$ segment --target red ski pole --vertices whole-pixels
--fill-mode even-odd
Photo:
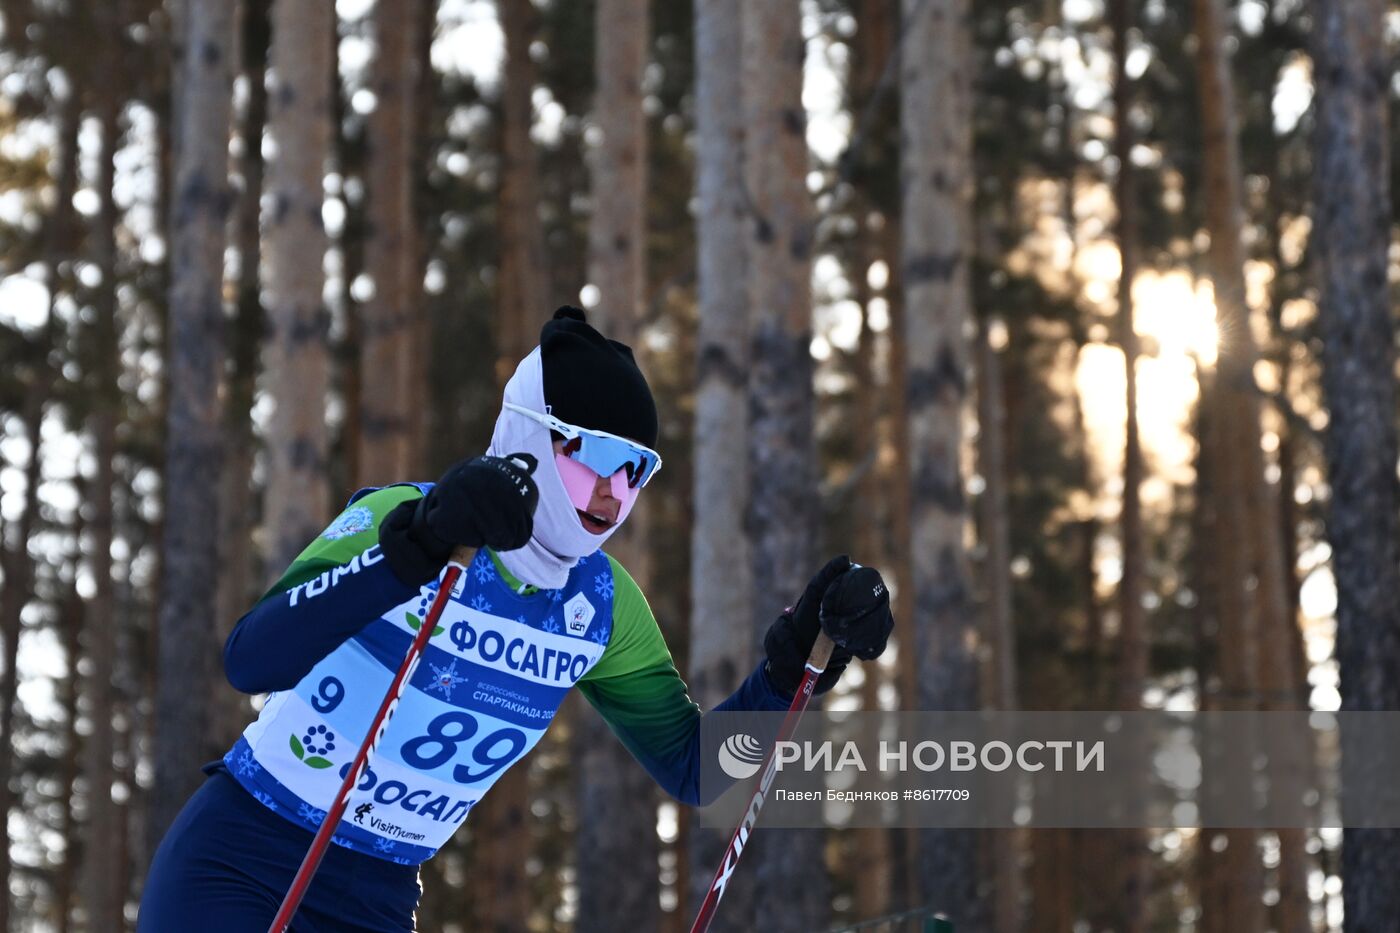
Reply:
[[[389,722],[460,576],[471,559],[471,551],[465,548],[458,548],[453,553],[442,578],[435,598],[395,677],[345,778],[286,894],[267,933],[285,933],[291,922],[327,849],[335,830],[347,807],[350,794],[364,772]]]
[[[776,752],[778,743],[788,740],[794,732],[811,698],[817,679],[824,671],[830,659],[834,644],[825,632],[820,632],[806,662],[803,677],[782,723],[773,747],[766,757],[748,806],[733,834],[713,880],[689,933],[704,933],[708,930],[728,882],[732,876],[747,841],[751,834],[776,772]]]

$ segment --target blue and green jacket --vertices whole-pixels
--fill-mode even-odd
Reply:
[[[516,581],[490,549],[481,549],[461,578],[333,839],[339,845],[402,864],[422,862],[442,845],[496,779],[538,741],[570,689],[580,689],[632,754],[667,792],[682,802],[700,804],[700,709],[691,699],[641,590],[618,561],[599,551],[579,561],[560,590],[539,590]],[[437,581],[421,588],[403,584],[378,551],[378,524],[400,502],[423,495],[427,485],[404,484],[358,493],[338,518],[297,557],[267,594],[237,623],[223,650],[229,682],[246,693],[270,693],[259,716],[222,760],[227,771],[264,806],[306,829],[318,827],[436,592]],[[791,700],[773,687],[761,664],[717,710],[785,710]]]

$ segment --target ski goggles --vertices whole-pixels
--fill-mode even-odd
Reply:
[[[605,432],[583,428],[569,424],[549,414],[538,412],[508,402],[502,407],[520,414],[562,435],[565,440],[563,455],[586,466],[600,476],[610,477],[620,470],[626,470],[629,488],[642,488],[661,468],[661,459],[655,451],[636,442]]]

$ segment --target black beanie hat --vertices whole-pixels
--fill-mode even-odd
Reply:
[[[553,415],[567,423],[632,439],[652,448],[656,446],[658,427],[657,410],[647,382],[637,365],[630,346],[604,337],[587,322],[584,311],[574,306],[562,306],[542,328],[540,339],[545,401]]]

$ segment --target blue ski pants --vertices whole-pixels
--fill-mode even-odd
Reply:
[[[222,770],[215,770],[181,810],[156,852],[145,885],[137,926],[139,933],[266,933],[314,836],[265,808]],[[417,866],[396,864],[331,844],[289,929],[294,933],[412,933],[420,891]]]

